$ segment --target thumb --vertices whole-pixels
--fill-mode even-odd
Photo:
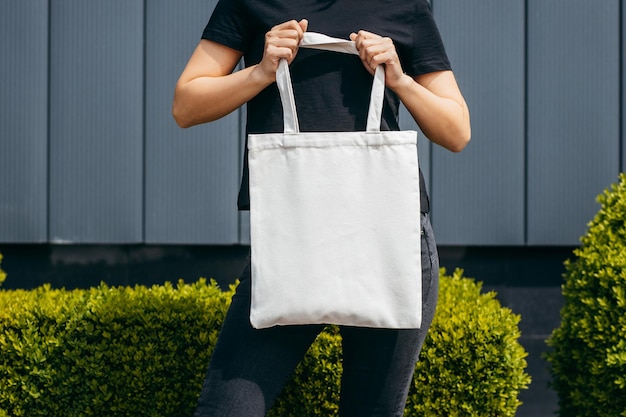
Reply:
[[[304,33],[305,31],[306,33],[308,26],[308,21],[307,19],[303,19],[298,22]]]

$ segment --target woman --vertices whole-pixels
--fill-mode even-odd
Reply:
[[[373,71],[379,65],[384,65],[386,90],[381,130],[398,130],[397,118],[400,101],[405,105],[429,140],[454,152],[462,151],[470,139],[469,111],[453,75],[427,0],[380,1],[346,0],[220,0],[176,86],[173,107],[174,118],[182,128],[216,120],[247,103],[247,133],[282,132],[282,108],[274,80],[279,60],[286,59],[290,65],[294,91],[298,104],[301,131],[364,131]],[[250,264],[243,272],[208,369],[195,416],[264,416],[301,358],[322,328],[318,325],[277,327],[261,330],[253,329],[249,321],[250,299]],[[343,359],[340,416],[402,416],[417,357],[435,312],[438,284],[438,257],[430,224],[428,199],[424,190],[421,197],[423,297],[422,328],[397,330],[342,327]],[[354,41],[360,57],[298,48],[300,41],[307,30]],[[247,166],[246,157],[238,204],[241,210],[249,209]],[[243,56],[246,69],[232,72]]]

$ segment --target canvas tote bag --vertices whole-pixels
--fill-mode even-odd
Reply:
[[[384,70],[380,66],[374,76],[366,132],[300,132],[288,65],[282,60],[276,76],[284,112],[284,133],[250,134],[248,140],[250,186],[251,260],[252,293],[250,320],[254,328],[265,328],[277,325],[312,324],[320,323],[379,328],[419,328],[421,323],[421,306],[420,197],[416,131],[380,131],[384,90]],[[353,42],[307,32],[301,46],[357,54]],[[314,113],[302,117],[317,117]]]

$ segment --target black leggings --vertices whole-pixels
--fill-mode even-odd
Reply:
[[[274,327],[260,330],[252,328],[249,321],[250,303],[250,263],[241,274],[239,285],[226,318],[207,372],[194,417],[264,417],[277,396],[301,359],[324,326],[318,325]],[[352,327],[340,326],[343,350],[343,373],[341,387],[339,415],[343,417],[383,417],[402,416],[416,363],[428,329],[434,316],[437,300],[439,277],[439,262],[434,237],[428,215],[422,214],[422,238],[421,245],[422,267],[422,328],[401,330]]]

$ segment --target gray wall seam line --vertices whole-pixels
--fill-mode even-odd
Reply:
[[[529,246],[529,163],[528,159],[529,155],[529,119],[528,114],[529,96],[529,32],[529,0],[524,0],[524,22],[523,26],[524,34],[523,42],[524,58],[523,70],[524,72],[523,103],[523,115],[524,163],[523,167],[524,171],[523,200],[523,246]]]
[[[148,41],[147,36],[147,0],[143,0],[143,42],[142,73],[143,77],[142,88],[142,121],[141,125],[142,131],[142,170],[141,191],[142,195],[141,202],[142,206],[141,211],[141,243],[146,244],[146,227],[147,223],[146,218],[147,214],[146,205],[147,175],[147,130],[146,126],[147,116],[147,96],[147,45]]]
[[[48,244],[51,240],[51,147],[51,92],[52,88],[51,83],[52,79],[51,75],[52,63],[52,54],[51,50],[52,46],[52,0],[48,0],[47,5],[47,55],[46,59],[47,63],[47,84],[46,89],[47,93],[46,100],[46,143],[47,147],[46,152],[47,163],[46,172],[46,221],[44,242]]]

